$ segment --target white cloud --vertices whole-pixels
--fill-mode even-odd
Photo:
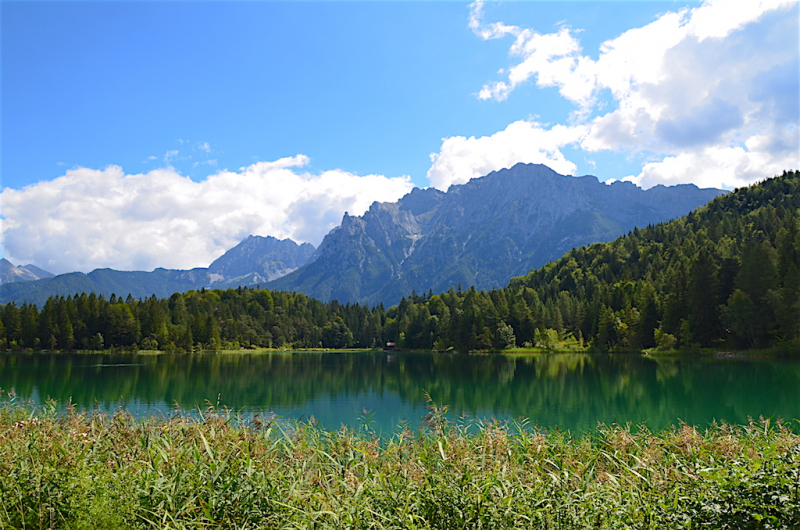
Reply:
[[[538,87],[557,87],[561,96],[577,106],[570,118],[572,132],[581,132],[580,147],[589,152],[609,150],[630,155],[643,155],[648,161],[640,175],[631,178],[644,186],[673,182],[695,182],[709,186],[742,185],[800,165],[798,61],[798,0],[708,0],[699,7],[662,14],[650,24],[629,30],[601,45],[597,60],[583,54],[576,32],[565,26],[554,33],[545,34],[500,22],[485,24],[482,0],[471,5],[469,27],[483,40],[514,36],[508,54],[519,61],[500,71],[506,78],[484,85],[478,94],[479,99],[505,100],[519,86],[534,79]],[[463,147],[458,154],[466,160],[461,163],[443,150],[453,141],[464,145],[463,138],[444,139],[442,153],[433,156],[435,171],[439,158],[445,156],[451,169],[469,164],[476,156]],[[558,144],[555,151],[546,149],[549,157],[562,160]],[[608,93],[614,103],[609,110],[602,100]],[[520,130],[521,140],[530,134]]]
[[[556,86],[562,77],[576,70],[576,55],[580,50],[579,42],[573,37],[568,28],[564,27],[556,34],[541,34],[530,30],[498,23],[487,24],[482,21],[484,0],[478,0],[470,6],[469,26],[482,40],[490,40],[512,35],[516,38],[509,52],[511,56],[518,56],[523,58],[520,63],[507,69],[501,69],[499,73],[508,72],[508,82],[500,81],[484,85],[478,94],[479,100],[494,99],[500,101],[506,99],[511,92],[534,75],[538,75],[538,86]],[[582,64],[577,75],[584,75]],[[575,93],[570,95],[580,98],[584,95]]]
[[[389,178],[377,175],[358,176],[338,169],[312,175],[300,169],[310,161],[302,155],[269,162],[259,162],[235,172],[223,171],[197,183],[169,168],[131,175],[114,165],[103,170],[83,168],[71,170],[55,180],[37,183],[19,190],[7,188],[0,194],[4,218],[0,227],[4,256],[15,263],[32,263],[56,273],[107,267],[124,270],[150,270],[156,267],[185,268],[205,266],[248,235],[270,235],[318,245],[329,230],[338,225],[345,210],[354,215],[362,215],[373,201],[395,201],[413,188],[408,177]]]
[[[484,40],[489,40],[503,37],[508,34],[517,35],[521,30],[515,26],[509,26],[499,23],[486,24],[482,22],[484,1],[482,0],[477,0],[470,5],[469,27],[473,30],[473,32]]]
[[[746,186],[756,181],[779,174],[784,170],[797,167],[797,135],[795,130],[793,135],[791,131],[774,131],[770,134],[751,136],[743,146],[712,146],[667,157],[660,161],[645,164],[639,176],[622,179],[631,181],[644,188],[648,188],[658,184],[670,185],[686,183],[693,183],[701,187],[733,188]]]
[[[557,126],[547,129],[535,122],[521,120],[511,124],[504,130],[490,136],[465,138],[460,136],[444,138],[439,152],[431,155],[433,165],[426,174],[432,186],[444,191],[452,184],[462,184],[473,178],[483,176],[492,171],[510,167],[519,162],[530,163],[542,163],[563,174],[573,174],[577,169],[574,163],[567,161],[559,148],[577,142],[585,132],[583,127]]]
[[[538,86],[559,86],[563,96],[578,104],[592,104],[592,93],[604,89],[610,89],[618,99],[628,96],[640,83],[659,83],[670,73],[664,69],[665,56],[669,50],[686,40],[701,42],[709,38],[721,39],[755,21],[768,12],[796,5],[797,0],[723,0],[709,1],[697,8],[666,13],[646,26],[629,30],[618,37],[601,44],[599,60],[581,55],[580,43],[569,27],[563,27],[556,33],[542,34],[532,30],[498,23],[485,24],[482,20],[484,3],[479,0],[471,6],[470,26],[476,34],[485,40],[502,37],[508,34],[516,37],[508,53],[513,57],[521,57],[521,62],[507,69],[509,82],[500,81],[484,87],[478,96],[483,99],[490,93],[494,99],[505,99],[512,90],[531,78],[536,77]],[[500,91],[494,87],[506,87]]]
[[[796,4],[796,0],[709,0],[700,7],[692,10],[691,19],[687,25],[690,33],[702,41],[707,38],[724,38],[734,31],[742,28],[749,23],[758,20],[765,12],[792,6]]]

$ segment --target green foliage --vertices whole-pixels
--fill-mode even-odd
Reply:
[[[500,321],[497,331],[497,337],[495,347],[500,350],[509,348],[513,348],[516,344],[516,339],[513,328],[509,325],[502,321]]]
[[[265,290],[241,288],[234,290],[192,291],[174,294],[168,299],[149,298],[145,300],[126,299],[83,294],[69,297],[49,298],[40,312],[35,305],[28,304],[18,307],[13,302],[3,306],[0,312],[0,339],[6,348],[34,349],[137,350],[191,351],[195,349],[284,348],[318,348],[322,344],[329,348],[359,347],[368,348],[381,344],[385,310],[381,307],[370,309],[355,304],[343,306],[335,302],[324,304],[299,293],[273,293]]]
[[[656,344],[658,350],[663,351],[668,351],[672,350],[676,347],[677,343],[676,338],[672,335],[663,331],[660,327],[654,331],[654,336]]]
[[[452,422],[445,407],[431,406],[419,432],[399,428],[395,435],[380,439],[366,421],[362,429],[325,430],[310,423],[278,424],[258,418],[247,423],[228,412],[210,408],[197,418],[182,415],[136,420],[122,411],[112,415],[76,413],[56,414],[53,403],[37,410],[6,402],[0,409],[0,468],[0,528],[597,528],[602,529],[653,528],[793,528],[800,524],[800,437],[783,426],[764,421],[741,426],[719,425],[703,431],[686,425],[656,433],[626,425],[599,426],[595,434],[580,437],[532,428],[528,423]]]
[[[322,345],[327,348],[347,348],[352,346],[353,338],[353,334],[344,322],[342,318],[337,316],[332,322],[326,323],[322,330]]]

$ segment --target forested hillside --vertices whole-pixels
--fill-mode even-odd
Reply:
[[[177,350],[258,347],[376,347],[389,340],[411,349],[495,350],[524,345],[551,347],[558,341],[586,344],[599,351],[628,351],[657,346],[664,349],[714,346],[741,349],[800,343],[800,174],[794,171],[719,198],[683,218],[634,231],[613,241],[578,248],[526,276],[512,279],[506,288],[488,292],[457,288],[435,295],[413,293],[391,308],[320,302],[302,294],[240,289],[192,291],[162,299],[105,298],[92,295],[50,298],[40,311],[34,304],[6,304],[0,313],[0,347],[43,349],[96,349],[114,347]]]
[[[800,174],[794,171],[713,200],[708,205],[674,221],[636,230],[612,242],[580,247],[526,276],[512,279],[507,287],[489,292],[453,291],[432,296],[413,296],[388,310],[384,335],[398,338],[406,347],[466,350],[503,348],[512,345],[552,346],[558,339],[572,338],[602,351],[634,351],[657,346],[662,349],[703,347],[756,348],[800,343]]]
[[[705,206],[680,219],[633,232],[612,242],[572,250],[560,259],[526,276],[511,281],[507,289],[516,295],[531,288],[551,308],[551,325],[561,317],[567,331],[582,332],[598,349],[629,349],[659,345],[664,348],[719,345],[726,344],[739,348],[758,348],[800,339],[800,173],[785,173],[780,176],[716,199]]]

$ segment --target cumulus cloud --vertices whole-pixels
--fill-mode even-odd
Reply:
[[[797,131],[779,130],[762,135],[751,136],[743,146],[710,146],[702,149],[683,152],[674,156],[668,156],[659,161],[644,164],[641,174],[623,179],[631,181],[644,188],[649,188],[657,184],[672,185],[676,184],[693,183],[701,187],[732,188],[746,186],[756,181],[779,174],[784,170],[798,167]]]
[[[478,0],[470,6],[469,26],[477,36],[484,40],[490,40],[512,35],[516,39],[509,52],[511,56],[522,57],[521,63],[500,71],[508,73],[508,81],[499,81],[484,85],[478,94],[479,99],[494,99],[500,101],[506,99],[513,90],[533,76],[538,76],[538,86],[550,86],[565,85],[561,81],[567,76],[585,76],[585,67],[589,64],[575,57],[581,50],[579,42],[565,26],[556,34],[541,34],[531,30],[501,23],[483,23],[483,0]],[[567,90],[571,99],[583,100],[591,91],[591,86],[576,91],[573,86]]]
[[[299,155],[270,162],[260,162],[234,172],[223,171],[196,183],[172,168],[158,169],[142,174],[125,174],[121,167],[113,166],[100,170],[81,168],[71,170],[57,179],[38,183],[19,190],[6,188],[0,195],[3,207],[1,229],[4,257],[15,263],[32,263],[56,273],[107,267],[124,270],[150,270],[156,267],[185,268],[205,266],[248,235],[270,235],[318,245],[329,230],[338,225],[345,210],[354,215],[362,215],[373,201],[396,201],[413,187],[408,177],[389,178],[378,175],[358,176],[338,169],[311,175],[301,169],[310,162],[306,156]]]
[[[797,0],[711,0],[696,8],[666,13],[653,22],[641,28],[634,28],[601,45],[599,60],[581,54],[582,49],[574,31],[564,25],[557,33],[542,34],[532,30],[498,23],[483,23],[483,1],[479,0],[471,5],[470,28],[484,40],[513,35],[515,40],[509,51],[510,56],[522,58],[519,63],[507,69],[509,82],[500,81],[485,85],[478,97],[483,98],[505,99],[512,90],[531,78],[535,77],[539,86],[558,86],[563,96],[578,104],[591,104],[593,92],[608,88],[619,99],[629,96],[639,85],[660,83],[671,73],[666,55],[676,46],[686,41],[692,41],[699,44],[710,38],[720,40],[763,17],[766,13],[796,5]],[[691,54],[682,54],[683,59]],[[686,50],[695,52],[704,50]]]
[[[561,147],[578,141],[584,133],[582,127],[556,126],[548,129],[535,122],[522,120],[511,124],[504,130],[490,136],[465,138],[460,136],[445,138],[439,153],[431,154],[432,166],[426,175],[433,187],[446,191],[451,184],[462,184],[473,178],[483,176],[492,171],[510,167],[519,162],[530,163],[542,163],[563,174],[574,174],[577,168],[572,162],[568,161],[560,151]]]
[[[516,62],[500,71],[505,78],[483,85],[477,98],[504,101],[523,83],[533,82],[542,87],[557,87],[560,95],[576,106],[568,121],[570,131],[573,143],[578,134],[580,148],[590,152],[609,150],[630,156],[639,155],[648,160],[640,175],[631,178],[645,187],[661,182],[699,182],[715,186],[743,184],[800,165],[800,111],[798,107],[798,23],[797,0],[709,0],[695,8],[664,13],[648,25],[629,30],[601,45],[597,60],[583,54],[577,32],[564,25],[555,33],[544,33],[499,22],[485,23],[483,0],[471,4],[469,27],[483,40],[513,36],[508,55]],[[441,158],[449,159],[447,169],[460,172],[449,177],[452,182],[463,181],[476,156],[463,149],[459,153],[466,160],[453,159],[452,145],[465,145],[464,138],[444,138],[441,153],[432,156],[434,164],[429,175],[442,179],[436,166]],[[561,160],[560,145],[547,144],[543,149],[552,160]],[[608,94],[613,105],[600,104]],[[521,139],[531,136],[528,131],[520,130]],[[499,163],[507,152],[493,157]]]

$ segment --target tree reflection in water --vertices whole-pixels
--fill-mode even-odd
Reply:
[[[452,416],[467,415],[473,417],[528,418],[532,424],[584,432],[594,429],[598,422],[645,422],[653,430],[681,421],[703,426],[717,419],[740,423],[760,415],[790,419],[800,418],[800,361],[793,359],[710,359],[685,357],[654,359],[633,355],[556,354],[548,355],[459,355],[424,353],[360,353],[330,354],[294,352],[290,353],[151,355],[108,354],[96,355],[25,353],[0,353],[0,388],[15,391],[20,398],[38,401],[49,396],[64,406],[70,399],[80,408],[114,409],[122,402],[134,414],[170,411],[175,403],[187,411],[206,407],[206,400],[248,413],[269,412],[292,418],[314,417],[327,427],[359,423],[363,408],[372,412],[373,427],[390,432],[404,419],[414,428],[425,413],[425,392],[438,404],[448,406]]]

